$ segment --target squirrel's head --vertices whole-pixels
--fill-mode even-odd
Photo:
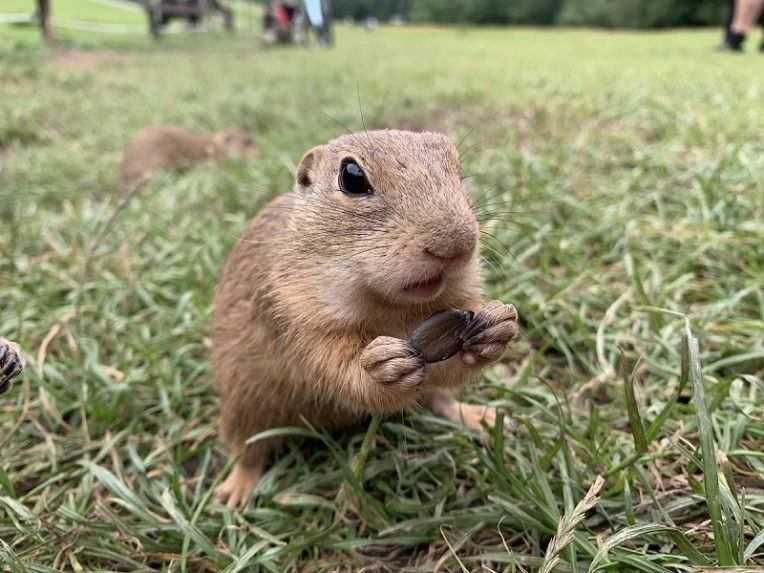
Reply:
[[[254,155],[257,151],[257,144],[253,136],[241,130],[235,129],[230,129],[213,134],[213,142],[217,152],[232,157],[240,157]]]
[[[321,266],[321,288],[350,297],[369,292],[389,303],[411,305],[433,303],[451,291],[474,287],[478,280],[478,222],[461,180],[458,151],[447,136],[439,133],[380,130],[345,135],[308,151],[298,165],[296,188],[299,207],[292,223],[300,237],[300,248],[317,255]]]

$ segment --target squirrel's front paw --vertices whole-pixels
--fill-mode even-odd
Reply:
[[[361,365],[373,380],[379,383],[389,385],[398,385],[408,388],[412,388],[424,382],[426,364],[422,355],[406,340],[390,337],[382,336],[376,338],[366,346],[361,355]]]
[[[505,304],[494,300],[486,305],[476,314],[472,324],[463,335],[464,341],[461,354],[463,362],[469,366],[478,366],[498,360],[504,352],[508,344],[518,334],[517,312],[514,306]]]
[[[0,395],[9,389],[12,379],[20,374],[24,367],[24,362],[19,349],[17,345],[5,339],[0,337]]]

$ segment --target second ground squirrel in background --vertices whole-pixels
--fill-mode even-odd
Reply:
[[[121,164],[121,177],[123,185],[128,187],[140,184],[162,171],[172,171],[185,169],[208,160],[217,160],[229,157],[254,156],[257,150],[254,138],[243,131],[232,129],[208,135],[199,135],[177,126],[162,125],[145,128],[138,133],[125,148]]]
[[[495,419],[493,409],[458,402],[452,394],[479,373],[480,368],[500,358],[518,328],[515,307],[497,301],[486,303],[481,294],[478,246],[479,228],[470,198],[462,186],[457,149],[444,134],[383,130],[346,135],[308,151],[299,164],[294,192],[275,198],[249,226],[228,257],[214,297],[213,358],[217,386],[221,396],[220,433],[231,454],[240,458],[217,495],[231,507],[246,502],[279,441],[271,439],[245,444],[249,437],[273,427],[301,425],[303,418],[315,427],[330,429],[345,427],[371,414],[390,414],[421,405],[475,430]],[[433,313],[452,308],[473,312],[481,327],[471,330],[456,356],[430,365],[407,339],[417,325]]]

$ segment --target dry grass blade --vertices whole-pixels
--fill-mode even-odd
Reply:
[[[603,476],[597,476],[594,482],[587,492],[583,499],[577,504],[572,512],[563,516],[558,525],[557,531],[547,547],[543,564],[538,573],[551,573],[558,564],[560,560],[560,556],[563,550],[573,541],[574,533],[579,524],[585,517],[587,512],[596,505],[600,498],[599,494],[605,483]]]

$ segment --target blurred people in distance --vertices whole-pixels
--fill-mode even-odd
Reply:
[[[333,13],[332,0],[305,0],[306,12],[311,25],[316,34],[319,45],[327,47],[333,45],[332,24],[332,19]]]
[[[285,44],[304,44],[307,40],[306,35],[308,23],[316,33],[318,44],[324,46],[329,46],[333,43],[332,30],[332,7],[331,0],[305,0],[301,2],[286,0],[272,0],[266,4],[263,14],[263,38],[266,44],[278,43]]]
[[[266,43],[271,44],[276,41],[276,23],[273,4],[269,2],[265,4],[263,12],[263,38]]]
[[[278,43],[285,44],[304,43],[304,28],[302,12],[295,2],[287,0],[267,2],[263,14],[263,40],[268,44]]]
[[[748,34],[755,26],[762,12],[764,5],[764,0],[730,0],[730,8],[728,18],[725,25],[724,38],[720,49],[725,51],[742,52],[745,40]],[[759,47],[760,51],[764,51],[764,39]]]

